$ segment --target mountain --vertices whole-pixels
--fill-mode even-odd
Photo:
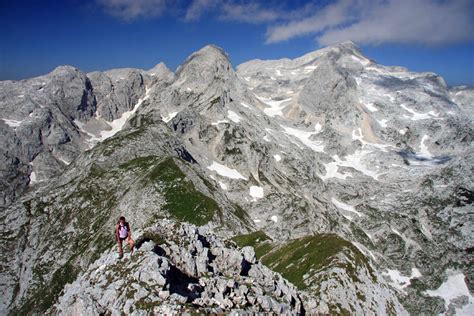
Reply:
[[[122,69],[86,74],[70,66],[57,67],[51,74],[27,80],[0,82],[2,150],[1,254],[0,287],[2,295],[0,313],[112,313],[192,311],[221,313],[230,311],[353,314],[468,314],[474,312],[474,298],[471,293],[473,249],[473,88],[449,86],[435,73],[415,73],[400,67],[386,67],[364,56],[354,43],[346,42],[291,59],[250,61],[233,68],[226,52],[211,44],[194,53],[173,73],[162,62],[150,70]],[[114,257],[115,246],[113,228],[119,215],[125,215],[143,249],[122,262]]]

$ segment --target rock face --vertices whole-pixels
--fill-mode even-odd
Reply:
[[[448,88],[442,78],[432,73],[414,73],[400,67],[385,67],[363,56],[355,44],[348,42],[309,53],[293,60],[249,61],[233,69],[224,50],[210,45],[189,56],[174,74],[161,63],[149,71],[126,69],[86,74],[70,67],[60,67],[49,75],[18,82],[0,82],[2,161],[1,256],[0,283],[0,314],[53,311],[60,313],[152,310],[158,312],[199,310],[205,312],[251,311],[300,312],[299,307],[310,313],[401,314],[473,313],[474,299],[472,295],[473,199],[472,165],[474,161],[472,107],[474,96],[470,87]],[[123,213],[131,221],[133,229],[156,230],[166,241],[144,241],[142,251],[126,262],[112,262],[113,237],[111,231],[117,217]],[[176,241],[159,223],[163,219],[192,223]],[[273,270],[298,288],[295,300],[271,292],[296,293],[281,277],[268,271],[262,264]],[[185,296],[170,288],[180,276],[188,288]],[[256,282],[253,294],[244,290],[251,278]],[[243,259],[251,264],[247,275],[241,275]],[[198,245],[199,235],[215,246]],[[242,250],[221,243],[233,239]],[[223,282],[227,273],[238,285]],[[109,299],[116,294],[120,298],[115,306]],[[118,277],[111,272],[122,269],[124,276]],[[148,287],[128,287],[143,281]],[[275,280],[288,288],[270,286]],[[445,291],[453,286],[459,289],[455,294]]]
[[[82,152],[100,141],[110,137],[122,127],[129,115],[145,92],[146,84],[158,84],[171,80],[173,75],[162,63],[148,72],[135,69],[120,69],[108,71],[103,73],[97,72],[86,74],[75,68],[68,66],[60,66],[47,75],[17,82],[9,81],[0,82],[0,104],[2,108],[2,117],[0,124],[2,158],[0,205],[8,205],[33,185],[49,179],[60,172]]]
[[[226,244],[214,235],[201,228],[186,224],[178,224],[165,219],[156,225],[137,233],[137,250],[131,257],[128,253],[124,260],[117,259],[116,251],[108,251],[92,264],[89,269],[74,282],[66,287],[58,302],[48,313],[61,314],[92,313],[90,314],[111,313],[141,314],[141,312],[166,313],[199,312],[204,313],[222,313],[231,311],[303,314],[308,308],[315,307],[315,301],[303,299],[304,295],[282,277],[256,261],[254,250],[250,247],[240,250],[230,244]]]

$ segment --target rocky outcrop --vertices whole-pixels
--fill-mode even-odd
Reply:
[[[123,260],[118,259],[115,250],[110,250],[105,253],[71,284],[67,284],[58,302],[47,314],[105,314],[178,313],[188,312],[209,313],[223,313],[236,312],[253,313],[264,312],[268,313],[301,315],[316,307],[315,301],[308,299],[286,280],[257,261],[252,247],[246,247],[240,250],[231,244],[225,243],[206,229],[187,224],[180,224],[167,220],[161,220],[155,225],[136,233],[137,250],[133,255],[127,254]]]

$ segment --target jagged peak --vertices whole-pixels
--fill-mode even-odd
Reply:
[[[171,71],[166,65],[164,62],[161,62],[157,64],[153,67],[151,68],[146,72],[150,72],[167,71]]]

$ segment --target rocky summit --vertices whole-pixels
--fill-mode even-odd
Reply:
[[[1,118],[0,223],[0,314],[120,314],[227,313],[415,315],[419,314],[474,315],[473,223],[474,93],[471,87],[450,87],[435,73],[415,73],[404,68],[383,66],[363,55],[355,43],[347,42],[308,53],[296,59],[252,60],[233,68],[226,52],[211,44],[192,54],[174,73],[161,62],[150,70],[124,69],[87,73],[65,65],[46,75],[21,81],[0,81]],[[130,222],[137,249],[119,260],[113,228],[122,214]]]

